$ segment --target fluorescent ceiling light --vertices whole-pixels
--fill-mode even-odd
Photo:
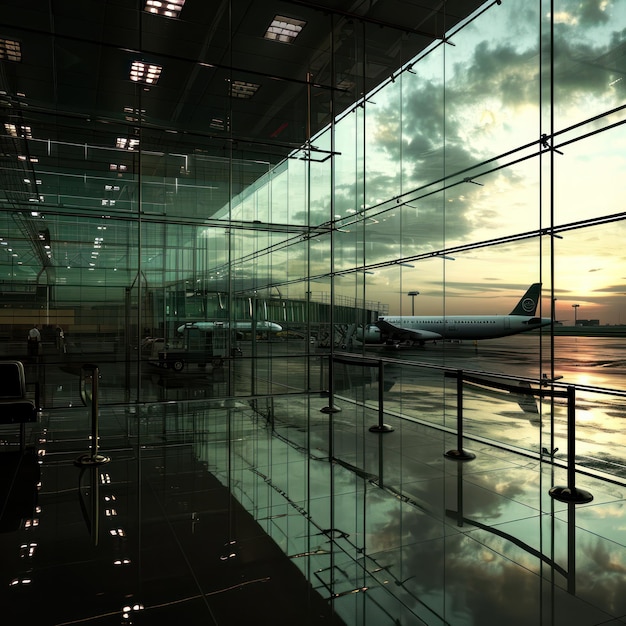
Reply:
[[[145,118],[146,109],[140,109],[127,106],[124,108],[125,120],[131,122],[138,122]]]
[[[133,61],[131,67],[129,77],[131,81],[144,83],[150,85],[155,85],[160,77],[162,67],[157,65],[145,63],[142,61]]]
[[[292,43],[299,34],[307,22],[278,15],[276,15],[266,32],[264,36],[267,39],[287,43]]]
[[[0,38],[0,60],[7,60],[16,62],[20,62],[22,58],[21,51],[21,46],[19,42],[7,39]]]
[[[144,11],[167,17],[174,18],[178,18],[186,0],[146,0]]]
[[[119,137],[116,140],[116,147],[121,149],[134,150],[139,144],[139,139]]]
[[[243,81],[235,80],[231,82],[230,93],[231,97],[247,99],[245,98],[251,98],[256,92],[259,89],[260,85]]]
[[[5,129],[8,134],[13,137],[22,137],[28,139],[32,139],[32,131],[30,126],[18,126],[14,124],[10,123],[5,123],[4,126]]]

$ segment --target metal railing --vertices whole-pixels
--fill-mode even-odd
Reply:
[[[385,364],[398,364],[410,368],[424,368],[435,371],[440,371],[444,378],[456,379],[456,415],[455,426],[452,430],[456,435],[457,447],[445,453],[446,458],[459,461],[472,461],[476,455],[464,448],[464,440],[476,438],[465,433],[466,418],[464,408],[466,393],[464,387],[468,385],[488,391],[500,391],[534,399],[547,400],[551,403],[555,400],[565,404],[566,412],[566,429],[567,451],[565,462],[567,473],[567,484],[553,486],[549,491],[550,496],[560,501],[577,504],[589,502],[594,498],[590,493],[576,486],[577,467],[576,456],[576,413],[577,407],[576,390],[577,386],[545,378],[537,379],[459,369],[453,369],[438,365],[401,361],[390,359],[375,359],[354,355],[329,355],[329,406],[322,409],[325,413],[336,412],[341,410],[335,403],[335,393],[332,373],[334,364],[342,364],[363,368],[377,368],[378,397],[376,402],[379,418],[378,424],[369,428],[370,432],[384,433],[393,431],[392,427],[384,423],[384,416],[395,415],[403,418],[396,411],[388,411],[383,390],[385,383]],[[611,394],[626,398],[626,392],[585,386],[580,389],[599,394]],[[551,462],[556,464],[554,457],[556,449],[551,452],[545,449]],[[427,422],[435,428],[442,428],[435,423]],[[496,445],[502,443],[494,439],[492,442]]]

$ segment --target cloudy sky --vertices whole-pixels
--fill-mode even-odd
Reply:
[[[626,323],[625,221],[620,220],[573,230],[569,225],[625,212],[626,172],[626,96],[626,2],[615,0],[564,0],[555,3],[552,59],[550,13],[540,14],[540,2],[505,0],[451,36],[449,44],[437,46],[366,99],[365,105],[345,114],[336,126],[335,196],[330,202],[329,162],[312,166],[311,205],[308,216],[303,184],[298,188],[300,162],[292,160],[280,175],[273,174],[271,222],[322,223],[337,219],[335,269],[363,266],[367,272],[336,281],[336,293],[386,304],[391,313],[411,313],[408,291],[417,290],[416,313],[508,313],[529,284],[540,281],[544,283],[544,315],[548,315],[553,273],[558,320],[573,322],[573,304],[577,304],[578,319],[599,318],[602,323]],[[289,263],[289,275],[309,269],[312,275],[328,272],[329,244],[327,236],[305,242],[273,257],[277,282]],[[457,247],[551,227],[567,227],[556,239],[548,236],[461,251]],[[553,152],[541,145],[540,137],[554,129]],[[330,149],[328,132],[313,139],[317,148]],[[312,285],[312,290],[328,291],[328,280]],[[426,255],[452,249],[447,258]],[[290,184],[277,185],[279,177],[289,177]],[[285,206],[290,215],[278,215]]]
[[[443,44],[370,98],[365,107],[366,178],[355,185],[351,160],[356,149],[342,150],[348,144],[363,141],[358,132],[363,113],[357,112],[340,123],[337,146],[348,155],[344,171],[339,157],[335,211],[342,216],[366,206],[374,206],[364,224],[347,228],[365,230],[371,242],[365,249],[366,264],[549,227],[553,209],[555,227],[624,211],[626,132],[620,125],[608,132],[597,131],[625,120],[626,85],[626,3],[607,0],[579,1],[556,2],[554,33],[554,146],[566,143],[554,157],[554,199],[550,195],[551,159],[548,151],[538,158],[540,134],[551,132],[550,101],[549,14],[539,15],[537,2],[503,2],[452,37],[453,46]],[[413,268],[382,270],[366,277],[367,299],[388,302],[393,312],[411,308],[407,290],[420,290],[419,303],[425,313],[441,310],[444,271],[447,288],[447,311],[508,313],[518,292],[539,279],[550,289],[550,239],[544,236],[541,248],[538,239],[455,254],[455,260],[418,261]],[[572,303],[580,304],[578,318],[600,318],[603,323],[626,322],[626,272],[622,242],[626,230],[622,221],[569,232],[554,241],[556,255],[554,269],[558,319],[572,317]],[[399,206],[392,200],[402,193],[409,206]],[[438,192],[441,178],[447,178],[447,190]]]

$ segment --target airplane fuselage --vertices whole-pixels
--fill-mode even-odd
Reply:
[[[199,321],[195,322],[188,322],[178,327],[177,332],[182,333],[186,330],[197,330],[210,333],[219,330],[232,330],[240,332],[250,332],[254,330],[257,332],[269,332],[274,333],[282,331],[282,326],[273,322],[265,321],[258,321],[254,323],[247,321],[235,321],[231,324],[227,321]]]
[[[503,337],[529,331],[551,323],[550,318],[540,318],[533,316],[507,315],[493,315],[467,316],[460,315],[456,316],[384,316],[379,318],[379,322],[384,322],[400,330],[420,333],[423,341],[440,339],[455,340],[477,340]],[[384,328],[381,334],[385,334]]]

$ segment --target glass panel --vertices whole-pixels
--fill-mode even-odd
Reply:
[[[555,130],[559,131],[598,116],[594,126],[594,130],[606,127],[618,120],[623,120],[623,112],[616,118],[608,113],[617,108],[623,109],[624,92],[623,77],[626,67],[622,52],[626,19],[626,8],[619,2],[602,4],[582,10],[569,0],[559,0],[554,5],[553,23],[554,73],[550,78],[554,87],[554,108]],[[544,38],[549,36],[550,14],[545,14]],[[560,137],[555,139],[555,148],[561,141]]]
[[[449,2],[428,11],[418,2],[355,3],[344,11],[334,2],[226,2],[212,9],[188,1],[179,17],[165,18],[119,2],[51,3],[42,10],[6,0],[5,31],[22,46],[22,58],[8,58],[0,37],[0,107],[3,111],[0,205],[0,353],[24,361],[29,394],[44,410],[27,428],[29,453],[42,468],[47,502],[37,533],[67,536],[52,527],[59,518],[82,530],[89,505],[72,510],[54,498],[76,482],[74,465],[47,462],[100,444],[113,456],[105,471],[88,473],[110,497],[115,489],[128,536],[95,537],[138,561],[150,552],[180,556],[180,563],[159,575],[185,570],[191,586],[160,584],[162,589],[231,589],[241,583],[240,558],[263,570],[248,546],[307,575],[304,591],[292,594],[303,610],[314,596],[348,624],[449,623],[573,622],[584,605],[588,624],[623,619],[626,609],[614,596],[625,559],[619,491],[626,477],[623,459],[623,255],[624,3],[567,1]],[[93,413],[81,393],[85,363],[98,365],[101,433],[92,437]],[[556,498],[553,487],[571,486],[570,467],[579,486],[593,492],[594,506],[576,508]],[[276,14],[303,27],[294,43],[264,34]],[[161,68],[157,84],[129,73],[138,60]],[[55,623],[89,618],[51,602],[39,602],[53,608]],[[96,554],[91,531],[109,520],[75,534],[82,554]],[[150,610],[187,610],[187,591]],[[13,424],[2,426],[7,458],[20,441]],[[524,604],[501,600],[502,586],[526,589]],[[112,616],[121,606],[99,589],[97,600]],[[153,547],[141,524],[167,528]],[[95,485],[83,484],[79,495],[97,504]],[[3,553],[11,554],[16,533],[3,533]],[[42,342],[33,348],[26,335],[37,323]],[[150,590],[140,565],[131,578]],[[207,594],[203,609],[217,607],[219,596]]]

